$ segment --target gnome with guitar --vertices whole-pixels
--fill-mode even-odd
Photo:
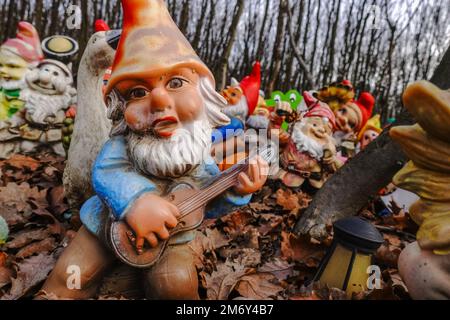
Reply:
[[[171,18],[163,0],[122,0],[124,15],[123,31],[106,94],[109,115],[114,125],[110,139],[103,147],[94,165],[92,179],[96,195],[84,204],[80,213],[84,225],[60,258],[55,268],[42,289],[42,293],[61,298],[87,299],[95,295],[104,273],[116,258],[131,265],[142,269],[147,297],[151,299],[198,299],[198,278],[189,242],[193,240],[195,230],[206,217],[217,217],[227,213],[234,207],[248,204],[253,193],[261,189],[267,178],[269,164],[258,155],[248,163],[237,165],[222,174],[210,156],[212,128],[228,124],[229,118],[220,111],[227,103],[215,90],[215,82],[212,73],[198,57]],[[67,285],[67,269],[71,266],[79,266],[81,273],[81,288],[71,290]]]

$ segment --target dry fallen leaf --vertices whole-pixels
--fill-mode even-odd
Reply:
[[[269,273],[273,274],[279,281],[283,281],[285,280],[293,274],[294,270],[294,264],[288,262],[280,258],[276,258],[272,260],[267,262],[258,269],[258,272]]]
[[[43,240],[49,237],[51,233],[49,229],[40,228],[42,229],[28,230],[23,230],[15,234],[10,235],[11,240],[5,245],[9,249],[19,249],[35,241]]]
[[[236,289],[242,297],[249,299],[256,300],[265,300],[274,299],[280,292],[284,290],[279,284],[275,284],[276,280],[275,276],[269,273],[256,273],[258,274],[247,275],[241,278],[237,284]]]
[[[12,280],[12,286],[10,292],[1,298],[0,300],[12,300],[20,298],[27,294],[32,288],[47,278],[47,276],[54,266],[56,262],[54,255],[41,254],[40,255],[29,258],[17,265],[17,277]]]
[[[26,170],[27,169],[31,171],[35,171],[42,166],[42,163],[37,160],[30,157],[24,156],[25,155],[16,154],[6,161],[5,160],[5,165],[8,166],[8,165],[16,169],[22,170]]]
[[[288,190],[279,189],[276,194],[277,200],[277,204],[281,206],[284,210],[291,211],[295,210],[300,208],[299,200],[296,194],[294,194],[291,190],[287,189]]]
[[[298,237],[293,234],[282,231],[282,237],[281,250],[283,258],[289,261],[295,261],[303,263],[310,267],[318,267],[321,261],[325,254],[326,249],[322,246],[317,244],[312,243],[310,239],[305,237]]]
[[[0,266],[0,289],[7,285],[11,283],[11,278],[13,277],[14,273],[14,271],[4,266]]]
[[[56,247],[57,245],[55,239],[52,237],[45,239],[41,241],[32,243],[21,249],[16,255],[17,258],[26,258],[35,254],[40,253],[44,253],[53,251]]]
[[[246,273],[245,267],[239,264],[228,261],[225,263],[221,263],[217,265],[217,270],[210,275],[206,274],[203,275],[207,290],[207,296],[208,300],[227,300],[230,294],[233,290],[238,282]]]

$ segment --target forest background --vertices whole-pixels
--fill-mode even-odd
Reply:
[[[372,92],[377,99],[376,112],[381,113],[383,121],[399,115],[401,94],[408,83],[421,79],[429,79],[450,43],[450,0],[192,0],[167,0],[168,6],[175,21],[201,57],[216,75],[218,89],[229,83],[231,76],[240,79],[250,72],[253,61],[259,59],[263,64],[263,89],[268,97],[273,90],[287,91],[291,89],[305,90],[316,89],[340,78],[351,79],[358,91],[366,90]],[[121,0],[0,0],[0,42],[14,36],[18,21],[25,20],[35,25],[42,39],[51,35],[62,34],[74,37],[80,43],[80,52],[74,62],[74,72],[86,44],[93,31],[93,24],[96,19],[104,19],[113,28],[120,28],[122,21]]]

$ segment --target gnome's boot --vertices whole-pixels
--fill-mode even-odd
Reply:
[[[178,245],[169,246],[155,266],[144,272],[145,293],[148,299],[157,300],[199,300],[198,289],[198,276],[194,261],[194,253],[187,243]]]
[[[405,283],[412,298],[418,300],[437,300],[450,299],[450,255],[436,255],[430,251],[426,251],[421,249],[417,242],[415,242],[406,247],[402,252],[400,256],[398,265],[400,274]]]
[[[86,229],[82,227],[76,236],[62,254],[52,272],[45,283],[38,297],[39,298],[62,299],[89,299],[95,296],[103,278],[104,274],[114,261],[114,257],[100,241]]]

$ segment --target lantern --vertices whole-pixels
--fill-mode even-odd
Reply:
[[[347,292],[347,296],[351,297],[353,293],[356,293],[367,290],[367,281],[369,277],[368,269],[372,264],[373,255],[384,241],[383,237],[377,229],[369,222],[359,217],[352,217],[337,221],[334,225],[334,240],[332,246],[320,266],[319,270],[314,279],[322,284],[326,284],[330,287],[339,288]]]

